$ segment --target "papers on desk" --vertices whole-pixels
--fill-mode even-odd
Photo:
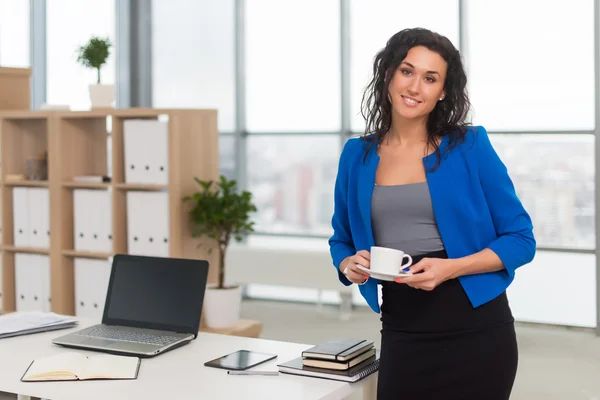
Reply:
[[[0,316],[0,339],[10,337],[48,331],[69,328],[76,326],[79,322],[71,316],[60,315],[55,313],[49,313],[33,311],[34,312],[22,312],[12,313]]]

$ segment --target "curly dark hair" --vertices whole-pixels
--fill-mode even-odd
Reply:
[[[365,153],[365,158],[376,141],[381,141],[391,128],[392,120],[392,107],[389,97],[389,86],[391,78],[412,47],[422,46],[439,54],[447,62],[447,73],[444,85],[445,93],[445,99],[439,102],[428,116],[427,125],[427,133],[428,145],[435,149],[437,160],[435,168],[440,165],[441,157],[437,139],[449,135],[448,151],[465,140],[468,125],[467,118],[470,107],[470,103],[466,89],[467,79],[461,60],[460,53],[446,37],[426,29],[421,28],[403,29],[392,36],[382,50],[378,52],[374,60],[373,71],[373,76],[366,88],[362,98],[361,113],[366,122],[366,127],[363,138],[368,147]]]

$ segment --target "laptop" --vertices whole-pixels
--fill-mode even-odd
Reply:
[[[115,354],[143,357],[151,357],[188,343],[196,338],[198,333],[209,267],[207,260],[199,260],[116,254],[113,259],[112,267],[105,305],[101,324],[94,325],[53,339],[54,344],[69,347],[100,351]]]

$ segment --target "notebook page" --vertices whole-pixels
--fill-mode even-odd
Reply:
[[[90,356],[82,374],[82,378],[135,378],[137,370],[139,359],[136,357],[123,356],[107,354]]]
[[[86,362],[86,358],[84,355],[76,353],[65,353],[36,359],[27,372],[25,379],[40,374],[54,374],[68,372],[77,375],[81,373]]]

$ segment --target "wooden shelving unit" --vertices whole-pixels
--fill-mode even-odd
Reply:
[[[188,223],[187,210],[182,201],[184,196],[197,190],[193,177],[204,179],[219,179],[217,111],[213,110],[139,108],[84,111],[0,111],[0,142],[2,166],[0,185],[2,221],[2,308],[5,312],[16,311],[14,254],[19,253],[49,254],[52,311],[63,314],[74,315],[74,258],[107,259],[118,253],[127,253],[127,220],[126,193],[132,190],[168,192],[169,212],[169,256],[175,257],[208,259],[211,265],[216,265],[216,251],[211,254],[204,248],[198,248],[197,239],[192,238]],[[129,184],[125,182],[123,122],[129,119],[160,119],[168,119],[168,185]],[[74,189],[109,190],[112,199],[113,243],[112,253],[74,251]],[[49,188],[50,210],[50,248],[44,249],[15,247],[13,235],[13,189],[22,186]],[[48,181],[6,181],[7,175],[26,174],[26,159],[43,152],[48,153]],[[112,146],[112,181],[108,183],[74,182],[73,177],[83,175],[108,175],[107,150],[109,132]],[[215,283],[217,271],[211,267],[208,280]]]

